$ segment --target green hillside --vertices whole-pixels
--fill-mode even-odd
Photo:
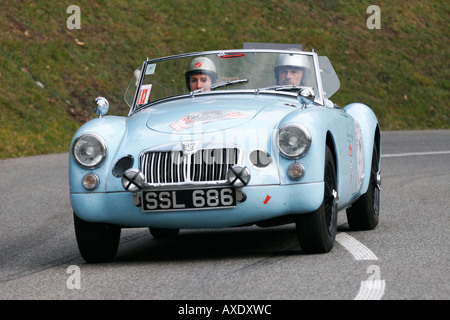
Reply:
[[[374,1],[264,0],[216,0],[180,1],[174,0],[126,1],[120,0],[98,1],[12,1],[2,1],[0,18],[0,158],[16,157],[68,151],[71,138],[79,126],[93,117],[93,99],[100,94],[110,101],[110,114],[125,115],[128,109],[123,100],[123,94],[133,71],[144,59],[192,51],[241,48],[244,42],[302,43],[304,50],[313,50],[330,58],[341,80],[341,89],[332,100],[342,106],[352,102],[362,102],[371,106],[379,118],[382,130],[450,128],[449,83],[449,27],[450,5],[442,1],[376,1],[381,11],[379,29],[369,29],[366,23],[372,14],[365,11]],[[72,3],[80,7],[81,29],[68,29],[67,20],[73,13],[66,10]]]

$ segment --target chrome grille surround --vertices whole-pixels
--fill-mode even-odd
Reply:
[[[242,162],[242,154],[239,148],[235,144],[213,142],[193,141],[183,142],[173,143],[144,150],[139,156],[140,162],[140,170],[144,173],[146,185],[150,187],[157,186],[173,185],[194,184],[208,185],[227,184],[227,174],[228,170],[231,166]]]

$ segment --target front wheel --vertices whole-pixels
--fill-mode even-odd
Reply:
[[[82,257],[87,263],[107,262],[113,260],[114,257],[117,251],[120,239],[121,228],[117,226],[101,223],[97,223],[87,222],[78,218],[74,213],[74,222],[76,238],[79,250]]]
[[[308,253],[325,253],[330,251],[334,245],[337,229],[337,216],[338,212],[337,205],[337,184],[335,164],[332,153],[327,145],[325,157],[324,185],[325,185],[323,202],[317,210],[311,213],[299,215],[296,221],[296,228],[298,240],[303,252]]]
[[[372,230],[378,225],[379,219],[380,195],[380,187],[381,179],[378,162],[378,155],[376,147],[374,146],[372,158],[370,178],[369,184],[367,192],[360,197],[351,207],[346,210],[349,227],[354,230]]]

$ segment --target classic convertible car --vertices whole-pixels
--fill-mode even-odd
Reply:
[[[367,230],[375,228],[379,218],[381,131],[376,116],[369,107],[361,103],[352,103],[340,108],[329,99],[340,88],[339,80],[328,58],[320,56],[315,52],[306,52],[295,46],[284,48],[254,46],[250,43],[242,49],[189,53],[147,60],[136,70],[125,94],[125,100],[131,109],[127,116],[106,116],[110,104],[102,97],[95,98],[98,117],[85,123],[73,136],[69,161],[70,193],[77,243],[82,257],[88,262],[111,261],[117,253],[122,228],[148,228],[155,238],[174,237],[183,229],[243,227],[253,225],[265,227],[294,222],[300,247],[303,253],[325,253],[331,250],[335,241],[338,211],[346,209],[348,224],[352,229]]]

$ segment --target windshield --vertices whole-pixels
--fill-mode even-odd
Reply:
[[[185,95],[193,97],[205,94],[220,93],[227,91],[253,92],[255,94],[272,91],[276,91],[280,93],[296,95],[299,89],[303,87],[313,88],[316,103],[323,104],[323,93],[316,75],[319,69],[317,54],[310,52],[279,51],[243,50],[208,52],[180,55],[146,61],[141,68],[136,70],[125,95],[125,99],[133,111],[171,97]]]

